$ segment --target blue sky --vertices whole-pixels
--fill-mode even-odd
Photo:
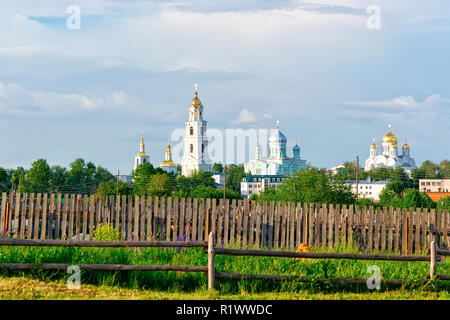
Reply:
[[[33,160],[44,156],[51,164],[67,165],[78,156],[114,171],[129,173],[142,135],[152,162],[158,166],[163,158],[167,141],[173,131],[183,127],[195,83],[199,83],[199,95],[204,105],[209,128],[272,128],[278,119],[290,147],[298,140],[303,158],[315,166],[327,168],[355,158],[366,159],[373,136],[378,144],[390,124],[401,145],[406,137],[417,163],[449,159],[450,138],[450,3],[446,0],[406,0],[402,1],[328,0],[292,1],[233,0],[121,1],[110,0],[34,1],[19,0],[0,3],[0,166],[8,168],[29,167]],[[75,4],[81,9],[81,28],[77,30],[66,29],[67,8]],[[367,29],[367,7],[377,5],[381,10],[381,30]]]

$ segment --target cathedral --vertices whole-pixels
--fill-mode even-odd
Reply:
[[[406,172],[410,173],[412,169],[416,168],[415,161],[410,155],[410,146],[406,142],[402,147],[401,155],[398,151],[397,143],[397,139],[395,135],[391,133],[391,125],[389,125],[389,131],[382,139],[382,153],[378,155],[378,147],[375,143],[375,139],[373,139],[373,142],[370,148],[370,156],[366,159],[365,164],[365,170],[367,171],[372,170],[376,168],[389,168],[402,167]]]
[[[198,96],[197,84],[195,87],[195,95],[189,106],[189,120],[185,122],[185,127],[184,150],[183,157],[181,163],[182,171],[182,175],[189,176],[195,172],[202,171],[210,172],[212,168],[211,162],[207,151],[208,139],[206,135],[207,122],[203,118],[203,106]]]
[[[298,170],[307,168],[306,160],[302,160],[300,156],[300,147],[296,144],[293,148],[293,157],[288,157],[286,150],[287,138],[280,130],[279,125],[279,121],[277,121],[276,129],[273,132],[268,141],[268,156],[263,158],[262,153],[261,146],[257,144],[256,151],[256,157],[244,165],[245,172],[249,172],[253,175],[289,175]]]

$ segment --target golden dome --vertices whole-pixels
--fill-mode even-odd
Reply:
[[[196,90],[195,95],[195,96],[192,101],[191,104],[192,105],[197,108],[203,107],[202,106],[202,104],[199,98],[198,99],[198,94]]]
[[[401,147],[404,149],[410,149],[410,147],[405,141],[405,144]]]
[[[161,163],[161,167],[177,167],[176,163],[174,161],[170,160],[165,160]]]
[[[392,143],[396,144],[397,140],[396,136],[391,133],[393,132],[389,131],[383,138],[382,141],[385,142]]]
[[[373,148],[377,149],[378,148],[376,144],[374,143],[372,143],[371,148]]]
[[[393,148],[397,148],[397,144],[395,143],[393,143],[392,146]]]
[[[146,157],[149,155],[145,152],[139,152],[137,155],[137,157]]]

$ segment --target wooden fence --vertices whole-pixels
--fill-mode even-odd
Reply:
[[[88,270],[119,271],[166,271],[189,272],[205,272],[208,278],[208,289],[215,289],[215,278],[230,279],[240,279],[244,278],[251,279],[308,282],[312,281],[311,277],[294,275],[246,274],[237,273],[217,272],[215,264],[215,255],[221,255],[271,257],[321,259],[342,259],[383,261],[422,261],[430,263],[430,273],[423,279],[414,282],[426,283],[429,279],[450,280],[450,276],[437,274],[437,267],[438,257],[450,256],[450,251],[436,249],[436,234],[430,244],[429,256],[372,254],[303,252],[256,250],[221,248],[216,248],[214,232],[210,232],[206,241],[116,241],[52,240],[6,239],[0,239],[0,246],[56,246],[121,248],[140,247],[203,247],[208,255],[208,266],[156,265],[130,265],[108,264],[85,264],[77,266]],[[65,270],[72,265],[65,263],[44,263],[40,264],[20,263],[0,263],[0,269],[4,268],[16,270],[30,270],[38,268],[45,270]],[[363,278],[315,278],[316,281],[330,281],[338,283],[367,284],[369,279]],[[381,279],[384,284],[403,285],[407,281],[399,279],[386,279]]]
[[[366,207],[282,202],[258,202],[254,201],[177,198],[165,198],[137,196],[104,196],[65,194],[37,194],[3,193],[0,200],[0,237],[5,238],[38,239],[59,239],[90,240],[93,232],[101,223],[109,223],[121,234],[121,240],[136,241],[206,241],[209,231],[214,231],[217,247],[233,246],[247,248],[295,251],[302,242],[311,246],[331,248],[338,246],[343,246],[360,248],[363,252],[378,251],[398,252],[404,254],[419,253],[428,248],[433,236],[429,227],[437,234],[438,248],[449,249],[449,211],[418,209],[403,209]]]

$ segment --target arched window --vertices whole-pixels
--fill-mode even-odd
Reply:
[[[193,127],[190,127],[190,135],[193,135]]]
[[[190,152],[193,153],[193,144],[190,144]]]
[[[205,147],[204,149],[204,144],[202,144],[202,152],[203,154]]]
[[[146,163],[146,159],[144,157],[143,162],[144,163]]]

